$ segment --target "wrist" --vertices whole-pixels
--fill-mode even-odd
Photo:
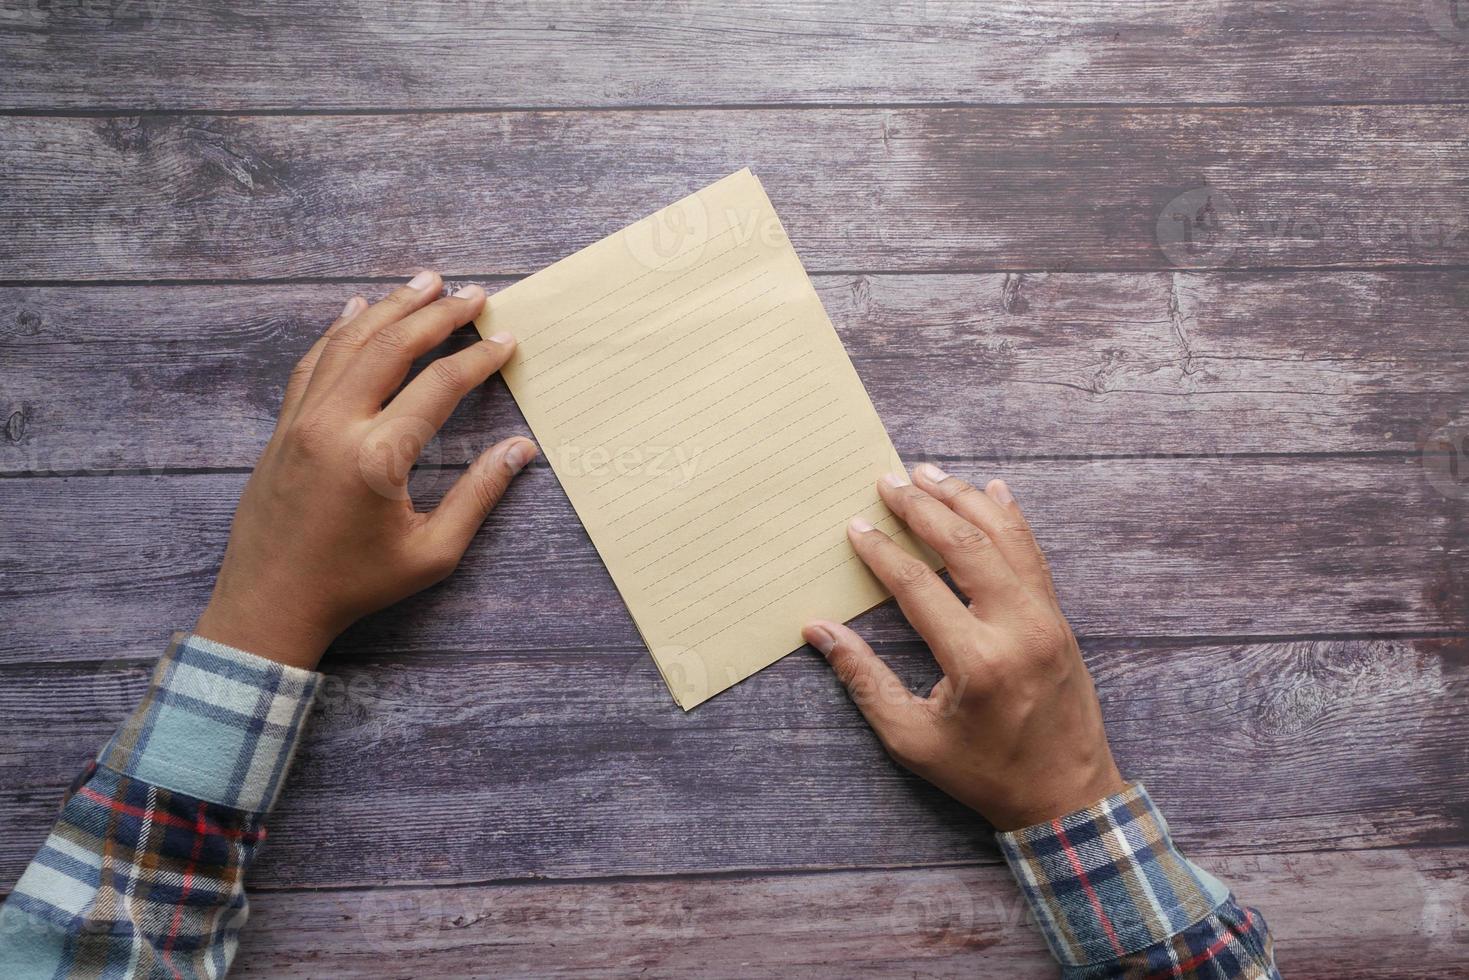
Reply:
[[[315,670],[323,654],[339,632],[277,605],[249,601],[216,592],[195,625],[193,632],[197,635],[283,664],[308,670]]]
[[[1015,801],[1013,805],[998,808],[984,814],[998,832],[1010,832],[1050,821],[1087,808],[1104,799],[1125,791],[1131,784],[1122,776],[1109,755],[1104,764],[1092,771],[1080,773],[1065,782],[1041,787],[1039,792]]]

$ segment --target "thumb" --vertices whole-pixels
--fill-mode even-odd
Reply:
[[[454,484],[431,515],[430,524],[438,535],[445,537],[462,553],[505,492],[514,476],[539,453],[536,444],[524,437],[513,437],[497,444],[483,453]]]
[[[817,620],[807,624],[802,631],[803,638],[824,655],[852,699],[869,723],[886,744],[890,738],[911,726],[920,698],[910,692],[894,672],[857,633],[844,625],[829,621]]]

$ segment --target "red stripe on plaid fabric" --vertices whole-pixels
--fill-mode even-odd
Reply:
[[[1164,980],[1171,978],[1183,977],[1198,967],[1211,960],[1229,944],[1237,933],[1228,932],[1203,951],[1186,961],[1171,967],[1166,972],[1158,971],[1148,974],[1145,980]],[[1250,909],[1241,907],[1244,914],[1243,928],[1247,931],[1253,929],[1253,917]]]
[[[1059,819],[1053,819],[1051,825],[1092,905],[1097,917],[1110,941],[1116,954],[1121,957],[1125,952],[1101,903],[1090,882],[1078,855],[1069,840]]]
[[[205,803],[201,801],[197,809],[195,825],[195,840],[189,863],[185,869],[179,899],[175,906],[174,914],[164,946],[163,953],[164,960],[173,974],[175,980],[184,980],[178,969],[173,963],[171,955],[174,944],[180,932],[185,901],[192,887],[194,872],[202,852],[203,843],[206,837]]]
[[[209,821],[198,824],[161,812],[156,812],[150,815],[145,810],[101,794],[87,786],[83,786],[78,792],[90,799],[106,806],[119,813],[140,818],[150,818],[155,822],[178,828],[197,831],[201,827],[210,834],[230,839],[238,839],[250,844],[259,843],[266,838],[266,829],[262,827],[255,831],[245,831],[224,827]]]

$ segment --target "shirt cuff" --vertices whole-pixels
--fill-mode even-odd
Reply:
[[[177,632],[157,666],[143,700],[97,757],[98,763],[121,774],[180,794],[245,811],[263,813],[271,809],[292,760],[322,675],[288,666],[189,633]]]
[[[1056,958],[1064,965],[1079,966],[1117,958],[1160,942],[1189,927],[1229,900],[1229,891],[1220,882],[1184,858],[1172,844],[1166,822],[1140,783],[1084,809],[1045,823],[996,835],[1002,850],[1029,903]]]

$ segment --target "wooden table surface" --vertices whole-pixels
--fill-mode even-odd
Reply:
[[[190,0],[21,1],[0,8],[0,881],[7,890],[41,842],[66,784],[136,698],[171,629],[190,626],[208,594],[237,494],[269,431],[288,368],[353,290],[376,295],[424,265],[497,288],[747,164],[763,179],[901,453],[980,481],[1003,475],[1029,510],[1094,673],[1123,771],[1148,783],[1187,852],[1267,915],[1286,977],[1469,976],[1469,139],[1469,4],[1447,0],[1148,0],[960,3],[956,0],[689,0],[648,6],[563,0],[274,0],[228,5]],[[253,877],[255,911],[239,960],[239,976],[318,977],[604,974],[1049,976],[1055,971],[983,824],[890,763],[818,658],[802,651],[686,716],[671,704],[607,575],[549,470],[540,462],[512,490],[451,581],[355,627],[334,649],[329,680]],[[414,485],[431,499],[478,449],[526,426],[498,380],[463,405]],[[914,685],[933,679],[933,662],[892,607],[858,623]]]

